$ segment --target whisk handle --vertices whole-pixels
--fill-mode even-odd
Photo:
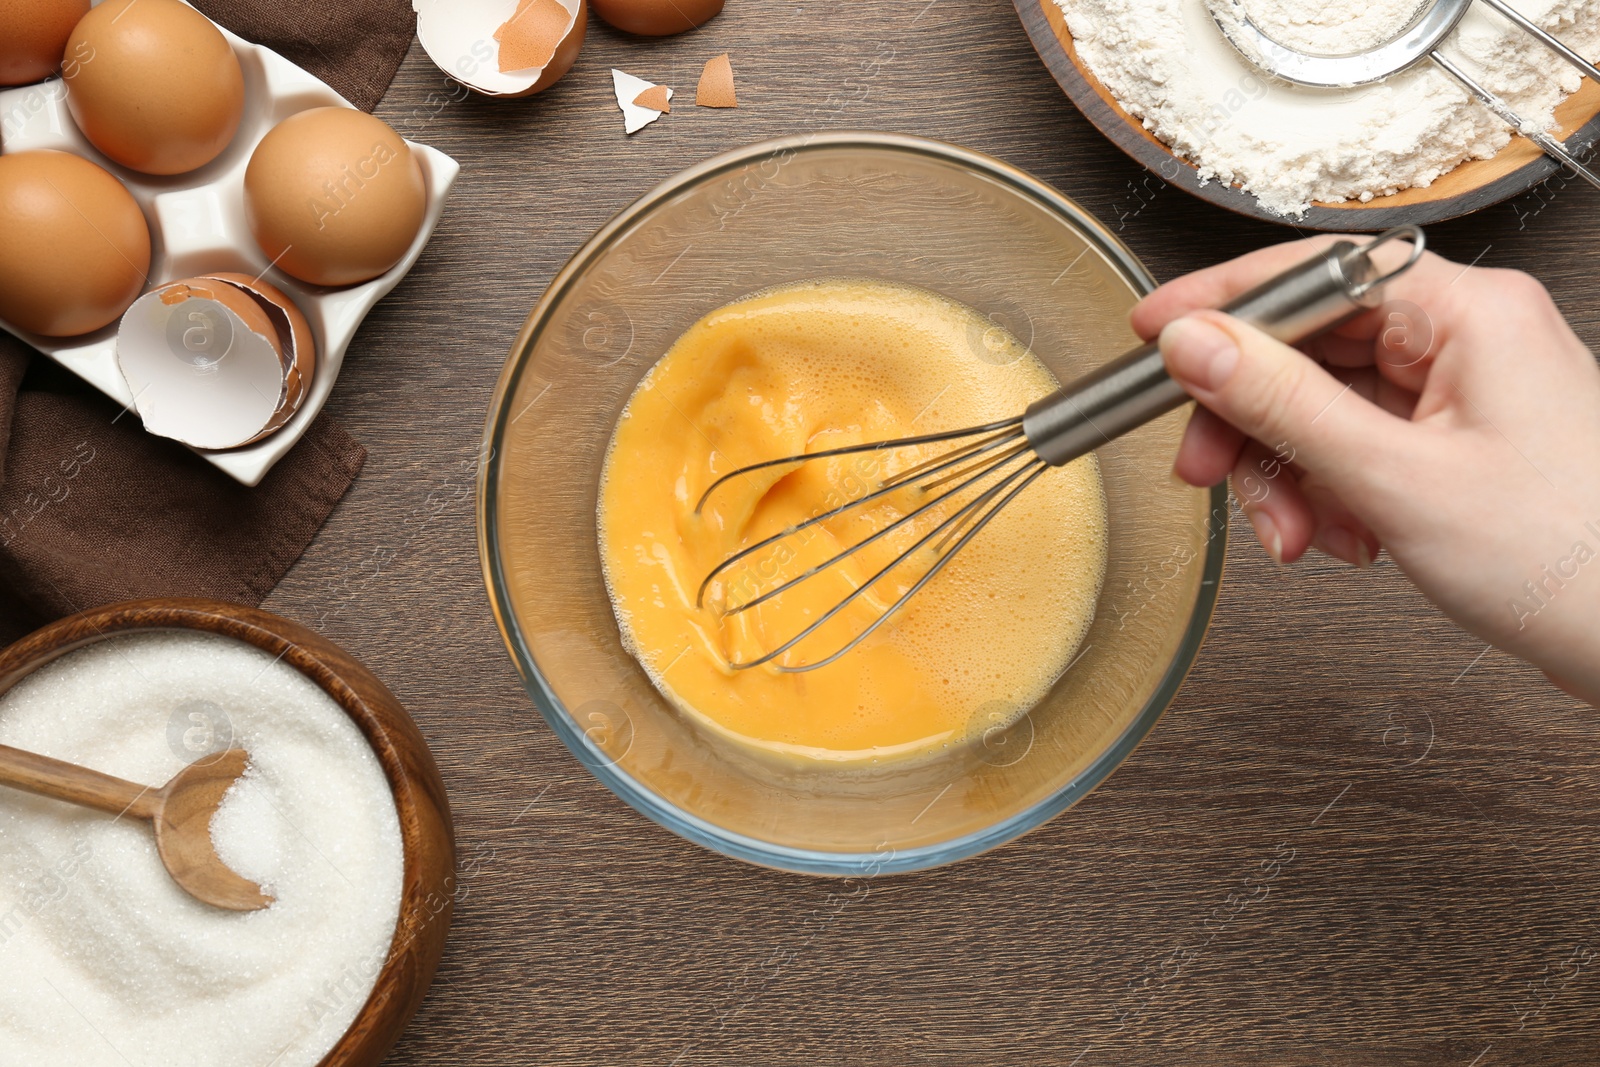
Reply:
[[[1386,232],[1363,246],[1343,240],[1228,303],[1222,309],[1286,343],[1298,344],[1378,304],[1381,285],[1410,267],[1421,255],[1426,239],[1419,227],[1407,226]],[[1037,454],[1052,465],[1063,465],[1178,407],[1191,399],[1168,374],[1156,342],[1138,347],[1028,407],[1023,422],[1024,433]],[[1371,255],[1380,246],[1398,238],[1410,239],[1411,255],[1397,268],[1382,273]]]

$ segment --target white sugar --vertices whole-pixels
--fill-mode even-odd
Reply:
[[[0,1059],[6,1063],[114,1067],[314,1067],[339,1038],[365,1002],[392,940],[400,904],[403,856],[397,812],[382,768],[357,727],[320,688],[291,667],[242,642],[207,634],[166,632],[116,638],[70,653],[0,697],[0,742],[85,765],[131,780],[159,786],[194,759],[220,747],[242,747],[251,754],[251,768],[229,793],[211,826],[219,854],[240,873],[265,885],[277,898],[267,910],[237,915],[200,904],[174,885],[160,863],[149,826],[0,788]]]

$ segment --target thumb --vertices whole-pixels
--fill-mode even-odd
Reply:
[[[1201,404],[1244,433],[1273,449],[1288,444],[1300,466],[1336,482],[1342,473],[1362,469],[1401,423],[1336,379],[1311,358],[1242,321],[1219,311],[1201,311],[1171,322],[1161,331],[1159,344],[1169,373]]]

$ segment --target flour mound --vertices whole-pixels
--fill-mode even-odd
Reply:
[[[1379,84],[1349,89],[1311,89],[1269,80],[1237,54],[1217,27],[1207,0],[1058,0],[1083,62],[1146,129],[1198,167],[1201,179],[1237,183],[1273,212],[1287,216],[1301,215],[1315,202],[1363,201],[1414,187],[1425,187],[1466,160],[1492,157],[1510,141],[1511,130],[1448,75],[1426,61]],[[1488,7],[1477,3],[1442,51],[1510,104],[1531,127],[1551,129],[1555,107],[1580,84],[1578,72]],[[1416,17],[1416,0],[1209,0],[1243,10],[1264,32],[1292,48],[1323,54],[1345,54],[1367,49],[1392,37]],[[1510,0],[1519,11],[1587,57],[1600,56],[1600,0]]]

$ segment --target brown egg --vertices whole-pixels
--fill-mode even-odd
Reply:
[[[151,242],[147,221],[130,192],[110,172],[80,157],[58,151],[30,151],[0,156],[0,265],[0,317],[21,329],[60,338],[91,332],[117,319],[141,292],[150,266]]]
[[[115,162],[144,173],[166,175],[188,172],[213,160],[228,146],[238,128],[243,111],[244,87],[241,67],[226,39],[210,20],[179,0],[105,0],[77,24],[68,45],[69,56],[82,52],[93,57],[66,65],[67,104],[79,128],[94,146]]]
[[[75,25],[90,9],[90,0],[0,0],[0,86],[19,85],[39,81],[50,76],[62,62],[69,37]]]
[[[352,285],[384,274],[406,254],[421,228],[427,208],[427,193],[422,171],[405,141],[383,121],[351,108],[325,107],[295,113],[267,133],[255,150],[246,171],[244,186],[246,215],[252,232],[265,255],[286,273],[314,285],[333,286]]]
[[[665,36],[684,32],[700,26],[718,14],[724,8],[724,0],[590,0],[595,14],[613,27],[631,33],[650,36]]]

